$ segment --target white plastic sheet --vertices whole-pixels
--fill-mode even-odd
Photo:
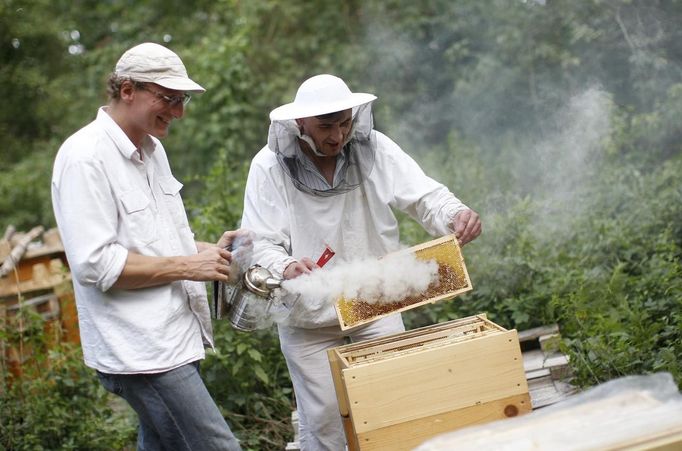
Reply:
[[[682,397],[670,373],[658,373],[646,376],[630,376],[610,381],[551,406],[520,417],[467,428],[434,437],[418,447],[414,451],[484,450],[489,449],[508,451],[553,450],[592,450],[619,449],[650,443],[654,438],[676,436],[682,450]]]

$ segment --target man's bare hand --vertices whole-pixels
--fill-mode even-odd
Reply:
[[[478,214],[472,210],[468,209],[458,213],[455,217],[452,224],[452,228],[461,246],[464,245],[473,240],[480,235],[482,229],[482,225]]]
[[[285,270],[283,274],[284,279],[292,279],[304,274],[308,274],[314,269],[320,268],[311,258],[305,257],[299,261],[293,262],[288,265]]]
[[[218,241],[216,246],[223,248],[231,248],[237,240],[240,246],[251,246],[253,241],[253,232],[246,229],[239,229],[235,231],[225,231]]]
[[[186,264],[187,280],[202,281],[220,281],[227,282],[230,275],[230,263],[232,259],[231,253],[225,249],[220,247],[215,246],[206,248],[197,254],[187,257]]]

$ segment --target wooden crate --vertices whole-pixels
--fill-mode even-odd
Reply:
[[[63,253],[59,255],[52,255],[46,254],[24,259],[18,263],[16,270],[4,277],[0,278],[0,299],[11,299],[21,295],[25,296],[51,289],[65,281],[70,283],[71,277],[65,262],[67,262]]]
[[[79,344],[80,340],[76,307],[70,273],[63,247],[55,228],[42,234],[42,245],[30,247],[7,275],[0,278],[0,328],[5,329],[8,335],[23,333],[22,321],[17,318],[17,313],[21,308],[33,310],[41,315],[44,322],[44,329],[47,349],[51,349],[60,343],[66,342]],[[30,365],[35,354],[31,346],[15,338],[2,343],[0,350],[0,359],[7,368],[8,375],[16,377],[24,376],[26,365]]]
[[[477,315],[380,338],[334,348],[328,351],[340,412],[350,450],[404,450],[411,449],[434,435],[472,425],[518,415],[532,410],[517,333],[513,330],[507,330],[488,320],[485,315]]]
[[[439,266],[439,279],[437,284],[433,284],[425,292],[418,296],[412,296],[396,302],[384,303],[369,303],[360,299],[339,299],[335,304],[337,315],[341,329],[346,330],[360,326],[379,319],[393,313],[404,311],[428,304],[447,299],[451,299],[460,294],[472,290],[472,286],[458,242],[454,234],[443,237],[398,252],[413,252],[417,258],[423,260],[436,260]]]

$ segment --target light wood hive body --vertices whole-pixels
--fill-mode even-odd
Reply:
[[[425,260],[435,259],[439,266],[439,278],[437,284],[433,284],[423,293],[419,295],[406,297],[399,301],[387,303],[377,302],[369,302],[358,299],[349,300],[342,298],[338,300],[335,305],[338,319],[342,330],[354,328],[379,319],[393,313],[400,312],[445,299],[450,299],[458,295],[471,290],[472,286],[458,242],[454,235],[450,235],[415,246],[399,252],[413,252],[418,259]]]
[[[409,450],[432,436],[471,425],[518,415],[531,411],[531,406],[518,337],[516,330],[507,330],[490,321],[483,315],[477,315],[376,339],[334,348],[328,352],[339,408],[350,450]]]

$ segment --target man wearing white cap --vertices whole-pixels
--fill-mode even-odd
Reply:
[[[463,245],[480,235],[481,225],[478,215],[454,196],[446,187],[425,175],[421,168],[389,138],[373,129],[371,106],[376,96],[364,93],[352,93],[341,78],[324,74],[307,79],[300,87],[293,102],[274,109],[270,115],[271,123],[267,145],[253,159],[247,181],[242,226],[251,230],[259,237],[254,246],[254,261],[289,279],[314,270],[317,266],[313,259],[321,255],[328,244],[336,253],[329,265],[368,256],[381,256],[399,249],[398,223],[391,208],[404,211],[417,221],[432,235],[439,236],[454,232]],[[319,303],[311,303],[308,315],[299,315],[301,299],[286,322],[278,325],[281,347],[286,359],[296,396],[301,450],[344,450],[345,441],[326,350],[344,344],[346,339],[357,341],[404,331],[401,315],[395,314],[349,332],[340,330],[332,304],[319,309]]]
[[[159,44],[145,43],[127,50],[118,62],[108,84],[109,104],[100,109],[95,120],[67,139],[58,151],[53,169],[52,190],[53,208],[72,273],[85,364],[95,369],[104,387],[127,400],[139,416],[138,450],[239,450],[240,446],[208,392],[199,374],[198,362],[205,357],[204,346],[213,346],[211,325],[204,281],[228,281],[231,254],[222,248],[235,237],[236,232],[225,232],[216,245],[194,241],[180,194],[182,184],[173,177],[165,151],[159,140],[165,137],[172,121],[181,118],[191,93],[202,93],[205,89],[190,79],[180,57]]]

